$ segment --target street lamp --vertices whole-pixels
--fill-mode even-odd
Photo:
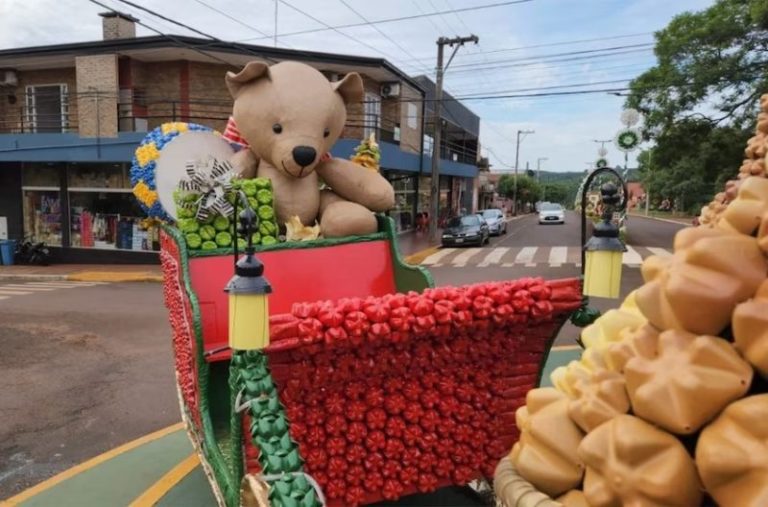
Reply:
[[[519,153],[519,149],[521,140],[521,134],[524,136],[529,134],[533,134],[536,132],[532,130],[517,130],[516,149],[514,175],[515,173],[513,192],[513,215],[517,217],[518,182]]]
[[[625,182],[616,170],[606,167],[595,169],[587,178],[582,190],[581,209],[582,218],[581,237],[583,247],[582,254],[582,264],[583,292],[585,296],[592,296],[606,298],[619,298],[623,255],[626,250],[625,246],[619,238],[619,230],[612,220],[614,211],[622,210],[626,205],[628,193]],[[603,173],[609,173],[615,176],[622,186],[624,196],[619,196],[617,184],[611,183],[605,183],[601,188],[601,201],[603,205],[603,211],[600,222],[594,225],[592,238],[586,243],[586,215],[587,195],[590,185],[596,176]]]
[[[235,274],[224,289],[229,295],[229,347],[234,350],[258,350],[266,347],[270,342],[269,327],[268,294],[272,292],[271,284],[263,277],[263,264],[255,257],[252,236],[258,224],[254,225],[254,220],[258,221],[257,215],[249,204],[244,193],[239,192],[238,196],[245,207],[239,215],[235,206],[235,216],[239,216],[240,226],[237,231],[247,237],[247,245],[244,256],[235,262]],[[236,238],[234,255],[237,260],[237,240]]]

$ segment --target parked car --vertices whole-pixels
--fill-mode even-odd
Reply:
[[[539,216],[538,220],[539,224],[554,223],[565,224],[565,210],[560,204],[554,203],[542,203],[540,207]]]
[[[471,244],[479,246],[489,242],[489,227],[485,220],[479,215],[466,215],[459,217],[454,217],[448,220],[442,235],[442,246],[458,246],[467,244]]]
[[[504,215],[501,209],[486,209],[478,211],[478,214],[487,222],[489,229],[489,233],[492,235],[497,235],[506,234],[507,230],[507,225],[504,219]]]

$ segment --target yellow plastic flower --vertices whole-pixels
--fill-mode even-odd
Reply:
[[[645,324],[646,320],[638,308],[635,301],[635,290],[627,296],[627,297],[619,308],[610,310],[600,317],[592,324],[584,329],[581,334],[582,341],[587,348],[600,348],[610,343],[621,340],[621,331],[628,328],[631,330],[635,329]]]
[[[169,123],[165,123],[161,125],[161,130],[164,135],[174,132],[178,132],[180,133],[188,131],[188,124],[183,122],[171,122]]]
[[[137,148],[135,153],[137,160],[142,167],[146,165],[150,162],[159,158],[160,154],[154,142],[151,142]]]
[[[133,192],[137,199],[145,205],[145,206],[150,207],[154,204],[157,199],[157,193],[149,188],[143,181],[139,181],[133,188]]]

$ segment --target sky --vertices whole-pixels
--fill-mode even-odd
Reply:
[[[676,14],[708,8],[715,0],[523,0],[519,3],[480,9],[476,7],[504,2],[500,0],[277,0],[277,45],[281,47],[385,58],[410,75],[426,74],[434,77],[437,38],[476,34],[480,44],[462,46],[445,74],[445,90],[457,97],[481,118],[480,141],[494,171],[514,170],[517,130],[534,130],[520,142],[519,167],[561,172],[582,171],[599,158],[597,140],[612,140],[622,126],[620,119],[624,98],[604,92],[576,95],[503,98],[469,98],[626,87],[628,81],[654,65],[653,32],[665,27]],[[0,49],[95,40],[101,39],[101,18],[96,15],[107,10],[86,0],[0,0]],[[224,40],[273,45],[276,0],[131,0],[138,4]],[[99,0],[114,9],[129,13],[162,33],[197,35],[117,0]],[[296,35],[291,32],[467,8],[471,10],[400,21]],[[624,156],[611,142],[605,144],[610,165],[624,165]],[[624,47],[607,56],[593,50]],[[137,35],[155,35],[152,30],[139,26]],[[636,152],[629,155],[629,166],[634,167]]]

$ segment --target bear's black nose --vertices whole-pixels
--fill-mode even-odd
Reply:
[[[317,154],[316,150],[312,147],[306,146],[297,146],[292,150],[293,157],[297,164],[298,164],[302,167],[305,167],[313,163],[315,159]]]

